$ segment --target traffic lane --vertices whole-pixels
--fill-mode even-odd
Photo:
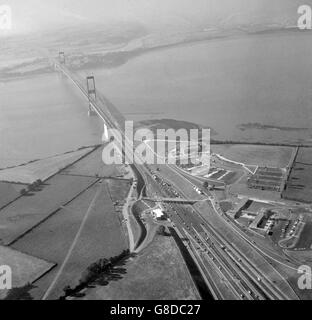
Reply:
[[[197,246],[204,244],[199,241],[200,234],[203,230],[200,225],[199,219],[191,213],[192,208],[190,207],[187,208],[179,206],[173,206],[170,216],[174,223],[181,226],[187,229],[184,233],[188,234],[188,238],[191,238]],[[233,291],[239,298],[244,299],[249,296],[252,300],[254,298],[249,294],[247,288],[246,290],[247,285],[243,286],[241,283],[233,281],[233,276],[232,267],[228,260],[221,259],[215,252],[211,251],[213,261],[217,261],[219,263],[215,267],[217,271],[222,270],[223,276],[227,281],[229,285]],[[164,186],[162,188],[167,190],[170,194],[170,187]],[[164,181],[160,181],[161,183]],[[196,219],[193,218],[196,217]]]
[[[170,207],[170,210],[168,212],[169,217],[175,225],[179,230],[183,237],[192,237],[194,242],[195,240],[198,246],[199,239],[197,238],[195,226],[199,232],[203,232],[203,231],[200,225],[200,221],[196,216],[196,220],[190,211],[190,207],[186,208],[179,205],[170,204],[166,204],[167,207]],[[167,196],[171,194],[171,186],[164,184],[164,180],[158,180],[161,185],[158,194],[161,195],[165,194]],[[225,278],[230,285],[233,280],[232,277],[228,275],[221,275],[223,280]],[[240,298],[244,297],[244,295],[241,291],[237,293],[238,288],[236,291],[234,289],[234,294]],[[214,266],[216,270],[220,272],[219,270],[220,266],[216,265],[218,266]],[[237,287],[238,284],[232,283],[232,288]],[[200,254],[196,249],[196,255]],[[223,270],[227,270],[225,266],[224,266]],[[204,263],[202,259],[199,260]],[[196,240],[193,239],[196,238]],[[205,264],[202,265],[205,266]]]
[[[201,204],[197,204],[196,207],[200,212],[200,215],[204,218],[206,222],[211,223],[221,232],[223,236],[227,238],[230,242],[234,242],[238,248],[246,254],[250,260],[254,263],[261,272],[263,274],[267,275],[268,279],[272,278],[271,282],[276,286],[281,287],[279,291],[284,292],[287,297],[293,299],[298,299],[297,295],[294,292],[286,280],[282,277],[280,273],[271,266],[269,262],[266,261],[264,257],[257,252],[251,245],[235,233],[230,227],[225,224],[224,220],[220,220],[221,218],[217,212],[209,206]],[[193,189],[185,186],[188,180],[175,172],[171,171],[171,169],[167,167],[162,167],[162,172],[166,175],[167,179],[175,181],[174,185],[179,186],[179,188],[183,187],[183,193],[186,192],[186,196],[192,197],[196,196]],[[207,214],[207,207],[208,209],[209,214]],[[177,189],[181,191],[182,193],[181,189]]]
[[[237,293],[238,289],[234,290],[233,289],[236,285],[233,281],[232,277],[228,275],[225,275],[220,271],[219,266],[216,262],[217,258],[214,258],[214,264],[212,260],[210,261],[205,261],[201,258],[199,257],[201,254],[200,250],[196,249],[199,245],[198,241],[194,239],[196,237],[196,233],[194,229],[192,227],[185,225],[184,220],[178,215],[172,214],[171,218],[176,228],[178,228],[184,239],[189,239],[191,238],[193,242],[192,246],[193,247],[189,249],[194,251],[194,255],[200,260],[199,263],[201,263],[203,268],[205,269],[209,268],[206,263],[209,263],[211,269],[211,263],[219,277],[219,282],[224,282],[225,279],[227,284],[231,284],[232,282],[232,288],[227,287],[228,289],[233,290],[233,292],[232,296],[241,299],[242,292]],[[211,275],[206,273],[206,277],[211,277]],[[221,270],[226,270],[226,268],[225,268]],[[228,294],[225,295],[228,296]]]
[[[184,212],[184,220],[181,216],[182,220],[182,223],[185,225],[186,224],[185,219],[189,218],[191,216],[193,217],[197,215],[191,214],[191,215],[186,213],[184,208],[182,208],[182,209],[179,215],[178,213],[179,218],[181,213],[183,214]],[[163,187],[161,188],[165,189],[170,190],[171,187],[168,187],[168,184],[164,184],[163,181],[164,183],[164,178],[161,178],[160,183],[162,183]],[[191,223],[192,226],[192,222],[190,221],[187,222]]]

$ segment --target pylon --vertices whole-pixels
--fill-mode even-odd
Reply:
[[[93,115],[96,114],[92,106],[91,101],[95,101],[96,99],[96,92],[95,81],[94,76],[89,76],[85,79],[87,79],[87,90],[89,102],[89,109],[88,113],[89,115]]]
[[[59,60],[61,64],[65,64],[66,62],[65,54],[62,50],[60,53],[59,51]]]

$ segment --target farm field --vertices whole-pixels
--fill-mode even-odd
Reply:
[[[123,180],[106,179],[105,182],[107,184],[109,193],[110,193],[110,196],[113,202],[118,201],[125,201],[126,197],[127,198],[129,191],[131,185],[129,181]]]
[[[10,183],[0,182],[0,209],[2,208],[9,203],[16,199],[20,196],[20,192],[24,187],[25,189],[25,185],[12,184]]]
[[[56,175],[44,183],[41,191],[36,191],[31,194],[22,197],[0,211],[0,243],[6,245],[10,244],[14,240],[46,218],[55,211],[78,195],[96,181],[94,178],[70,176]]]
[[[312,153],[312,149],[308,148],[300,148],[293,167],[291,171],[287,182],[286,187],[282,194],[285,199],[296,201],[300,201],[310,203],[312,202],[312,161],[311,157]]]
[[[8,169],[0,170],[0,181],[15,182],[29,184],[33,183],[35,180],[40,179],[43,181],[47,179],[61,170],[70,164],[78,160],[94,149],[92,148],[84,148],[84,149],[59,155],[36,161],[23,165],[13,168]]]
[[[302,164],[311,164],[312,166],[312,148],[299,148],[298,155],[297,154],[296,162],[298,162]]]
[[[12,270],[12,282],[13,290],[9,291],[5,290],[0,290],[0,300],[5,298],[9,298],[10,292],[14,291],[16,288],[20,288],[37,279],[52,268],[53,268],[54,264],[23,253],[19,252],[7,247],[0,246],[0,265],[9,265]]]
[[[282,168],[287,166],[291,158],[294,148],[288,147],[271,146],[251,145],[231,145],[222,144],[218,145],[211,145],[211,151],[214,153],[219,154],[228,159],[234,161],[243,163],[247,165],[265,166],[272,167],[278,167]]]
[[[150,246],[133,259],[128,260],[122,267],[123,271],[119,280],[110,282],[105,286],[96,285],[95,288],[87,289],[83,298],[77,299],[94,300],[112,300],[116,299],[123,300],[143,300],[141,299],[151,300],[155,299],[160,300],[182,300],[180,299],[192,300],[201,298],[193,282],[183,259],[172,237],[156,236]]]
[[[312,242],[312,223],[311,221],[306,223],[301,233],[298,241],[296,244],[296,248],[300,250],[311,250]]]
[[[36,297],[40,297],[54,278],[68,251],[71,246],[81,224],[83,218],[90,209],[89,214],[79,238],[61,275],[50,295],[48,299],[55,299],[59,297],[63,294],[63,289],[67,284],[73,287],[78,284],[82,274],[90,264],[102,258],[108,258],[118,255],[124,250],[128,249],[128,242],[123,230],[120,216],[116,212],[108,191],[108,185],[104,182],[93,186],[69,204],[63,209],[43,223],[13,245],[15,249],[20,250],[44,259],[57,263],[57,267],[49,274],[34,284],[37,287],[32,291]]]
[[[130,180],[120,179],[104,179],[101,183],[96,175],[108,177],[124,177],[125,171],[122,167],[104,165],[101,158],[101,148],[89,153],[93,149],[88,148],[76,152],[63,155],[55,163],[55,157],[50,158],[46,161],[36,161],[32,165],[39,165],[38,170],[58,170],[57,174],[47,180],[33,191],[29,192],[25,196],[20,196],[21,189],[25,188],[25,184],[0,183],[0,202],[3,208],[0,212],[0,244],[10,245],[13,253],[36,259],[48,265],[50,271],[41,277],[28,276],[33,283],[13,292],[15,298],[40,299],[57,274],[78,231],[82,231],[70,254],[62,272],[48,298],[59,298],[63,293],[63,288],[67,285],[74,287],[78,284],[84,271],[94,262],[102,258],[108,258],[115,256],[128,249],[127,229],[123,222],[122,207],[130,189]],[[67,161],[74,162],[71,166]],[[83,228],[79,229],[84,220]],[[65,165],[66,169],[59,171]],[[33,272],[37,270],[34,265]],[[88,213],[87,219],[83,220]],[[127,177],[132,177],[128,173]]]
[[[121,171],[119,170],[118,166],[112,165],[104,165],[102,158],[102,154],[103,148],[99,148],[93,152],[89,155],[78,162],[67,168],[61,173],[65,174],[93,176],[107,177],[111,176],[115,177],[121,175]]]

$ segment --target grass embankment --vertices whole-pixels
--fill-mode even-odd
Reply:
[[[146,237],[147,233],[146,227],[145,226],[140,217],[140,214],[145,210],[149,208],[142,202],[141,201],[134,203],[134,205],[132,207],[132,213],[136,221],[138,228],[135,228],[139,231],[136,235],[135,233],[135,248],[138,248],[142,243]]]

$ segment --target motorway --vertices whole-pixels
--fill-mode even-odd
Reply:
[[[255,248],[246,241],[240,238],[220,219],[215,226],[207,220],[207,216],[214,216],[214,222],[219,215],[214,208],[213,196],[209,194],[206,200],[198,196],[201,203],[200,207],[196,206],[168,203],[163,205],[169,208],[169,216],[177,232],[181,234],[190,252],[203,274],[208,286],[216,299],[223,299],[229,296],[224,290],[230,290],[233,298],[244,300],[252,300],[271,299],[276,300],[297,299],[296,295],[287,283],[277,272],[260,254]],[[135,165],[145,179],[146,186],[157,196],[168,198],[194,198],[194,182],[182,175],[175,166],[162,165],[156,182],[153,176],[152,166]],[[116,108],[104,97],[98,95],[97,101],[91,99],[90,103],[95,111],[107,126],[118,129],[123,134],[123,118]],[[88,95],[79,78],[74,76],[65,66],[57,64],[58,69],[66,75],[84,95],[88,99]],[[211,278],[211,267],[225,285],[221,290],[216,284],[216,280]],[[278,280],[273,283],[272,276]],[[185,193],[186,188],[192,195]],[[123,147],[129,147],[126,142]],[[127,142],[127,137],[122,138]],[[220,231],[225,228],[226,232]],[[126,153],[125,148],[122,154]],[[123,145],[122,141],[118,144]]]
[[[239,261],[239,267],[246,273],[248,277],[252,276],[253,286],[260,287],[265,295],[258,295],[259,298],[278,299],[299,299],[286,280],[273,267],[257,249],[253,243],[248,242],[246,238],[237,237],[237,230],[233,230],[231,225],[226,224],[224,219],[218,214],[212,200],[213,196],[207,194],[201,198],[207,197],[206,203],[196,207],[190,207],[186,209],[186,206],[180,207],[178,214],[179,223],[187,229],[190,235],[194,230],[197,234],[197,238],[193,235],[198,244],[207,246],[205,238],[214,239],[214,246],[217,242],[222,250],[228,256],[227,260],[231,268]],[[196,185],[180,174],[174,167],[170,167],[171,172],[173,171],[174,175],[170,174],[166,167],[161,166],[161,172],[166,179],[166,184],[174,186],[174,189],[179,191],[181,196],[190,197],[190,192],[193,196],[194,191],[192,187]],[[185,194],[185,187],[182,192],[181,187],[188,184],[189,193]],[[200,229],[196,223],[195,218],[200,220]],[[199,237],[198,233],[201,234],[206,233],[207,237]],[[248,292],[252,291],[252,287],[249,287]],[[226,258],[224,253],[222,257]],[[242,278],[241,272],[239,278]]]
[[[193,252],[204,266],[208,264],[207,269],[212,265],[218,272],[223,281],[227,283],[228,287],[234,294],[237,299],[288,299],[285,295],[274,288],[245,257],[240,254],[237,249],[230,245],[230,243],[223,239],[220,233],[207,223],[198,211],[190,206],[170,205],[169,216],[174,225],[195,249]],[[169,196],[173,196],[177,189],[163,178],[159,178],[159,182],[161,191]],[[206,253],[199,259],[199,252]],[[182,190],[177,191],[183,196]],[[206,278],[211,277],[207,273]]]
[[[259,243],[255,244],[253,239],[248,238],[246,234],[233,222],[230,219],[226,218],[219,206],[218,203],[212,193],[207,190],[204,190],[205,195],[209,196],[210,201],[211,199],[211,204],[215,212],[219,214],[223,221],[229,227],[239,236],[246,241],[255,249],[261,254],[271,260],[293,272],[297,272],[298,266],[290,261],[288,257],[283,257],[275,251],[261,245]],[[196,177],[188,173],[177,167],[172,167],[173,170],[188,183],[194,187],[195,186],[201,188],[203,183],[203,177]],[[276,205],[280,203],[275,203]]]

